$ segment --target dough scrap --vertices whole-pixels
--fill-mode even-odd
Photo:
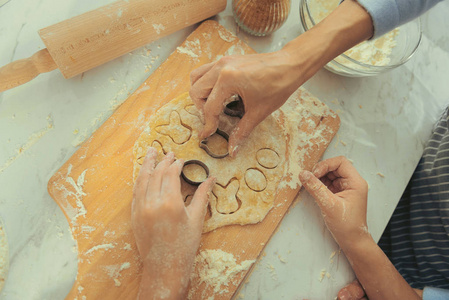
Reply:
[[[282,129],[274,117],[270,116],[257,126],[241,148],[238,155],[234,158],[228,156],[220,159],[214,158],[207,154],[205,150],[200,148],[198,134],[203,127],[200,117],[200,113],[193,104],[188,93],[184,93],[163,106],[150,118],[147,126],[134,145],[133,154],[134,171],[133,176],[135,181],[148,148],[155,145],[159,147],[158,161],[164,153],[171,151],[175,153],[176,158],[201,161],[209,167],[210,176],[215,176],[217,180],[211,196],[208,211],[202,232],[207,232],[223,226],[237,224],[241,225],[254,224],[262,221],[273,206],[278,186],[283,176],[286,163],[287,140]],[[230,134],[240,119],[222,114],[220,118],[219,129]],[[181,193],[188,203],[196,188],[181,180]],[[165,130],[174,125],[175,131],[181,127],[182,133]],[[258,151],[263,149],[269,149],[269,151]],[[219,147],[223,147],[222,140]],[[159,127],[163,125],[168,127]]]

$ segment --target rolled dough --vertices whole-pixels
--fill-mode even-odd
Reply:
[[[156,146],[159,150],[158,160],[162,159],[163,153],[174,152],[176,157],[186,160],[200,160],[208,166],[211,176],[215,176],[217,180],[210,199],[209,212],[204,223],[203,232],[207,232],[223,226],[237,224],[241,225],[254,224],[262,221],[273,206],[278,186],[284,173],[287,144],[284,132],[274,117],[270,116],[256,127],[235,158],[227,157],[218,159],[212,157],[203,149],[199,147],[198,133],[203,127],[199,113],[186,92],[163,106],[150,118],[147,126],[134,145],[134,171],[133,176],[135,181],[149,146]],[[220,130],[230,134],[235,126],[239,119],[221,114],[219,126]],[[194,193],[196,187],[191,186],[182,180],[181,192],[185,200]],[[208,144],[210,149],[227,147],[219,137],[208,139]],[[214,145],[214,139],[218,144]]]

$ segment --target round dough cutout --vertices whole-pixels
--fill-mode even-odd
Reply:
[[[259,170],[258,169],[250,168],[245,173],[245,181],[249,188],[254,191],[259,192],[263,191],[266,187],[267,185],[267,181],[265,175]]]
[[[256,155],[257,160],[259,164],[265,168],[269,169],[273,169],[277,167],[278,166],[280,162],[280,158],[278,154],[273,150],[268,148],[264,148],[259,150]]]

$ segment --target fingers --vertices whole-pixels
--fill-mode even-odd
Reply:
[[[316,177],[321,178],[325,176],[331,181],[333,181],[339,178],[344,179],[338,185],[349,187],[352,182],[357,185],[366,184],[364,180],[357,171],[350,161],[342,156],[338,156],[340,157],[336,157],[324,160],[315,165],[312,171]]]
[[[151,175],[153,172],[155,167],[157,154],[157,150],[151,146],[148,150],[143,163],[139,172],[139,174],[136,180],[134,188],[134,197],[133,201],[137,201],[145,197],[149,180]]]
[[[312,196],[316,201],[320,207],[324,212],[328,207],[333,207],[335,201],[333,197],[334,196],[330,190],[317,178],[309,171],[302,171],[299,176],[301,182],[305,188]]]
[[[218,82],[211,92],[203,108],[204,113],[205,125],[200,135],[200,138],[204,139],[216,132],[218,126],[220,113],[223,111],[225,101],[234,95],[230,90],[226,90],[226,85]]]
[[[213,89],[216,84],[220,74],[219,70],[212,68],[216,65],[213,63],[202,66],[198,71],[198,74],[191,75],[191,81],[195,81],[191,86],[189,93],[192,100],[199,111],[203,111],[206,101],[209,101]]]
[[[181,193],[181,186],[180,175],[184,164],[184,160],[178,159],[171,164],[166,170],[163,175],[161,186],[161,199],[164,199],[164,201],[182,200]],[[178,202],[184,204],[182,201]]]
[[[231,157],[235,157],[244,141],[248,137],[255,127],[259,124],[260,120],[259,120],[254,117],[250,113],[246,113],[236,126],[229,138],[229,147],[228,151]]]
[[[163,159],[156,167],[153,172],[150,180],[149,181],[146,193],[146,198],[145,196],[146,201],[152,201],[161,200],[161,189],[162,179],[165,172],[168,167],[173,163],[174,159],[174,153],[169,151]]]
[[[216,63],[217,62],[213,62],[211,63],[205,64],[193,70],[190,75],[191,86],[193,86],[197,81],[199,79],[205,74],[212,69],[212,68]]]
[[[190,205],[187,208],[191,216],[195,220],[199,220],[197,221],[203,223],[206,212],[206,210],[209,200],[209,196],[212,191],[214,185],[216,181],[216,177],[210,177],[204,182],[199,186],[194,195]]]
[[[340,300],[357,300],[366,299],[365,297],[364,299],[365,293],[365,292],[362,287],[358,281],[359,280],[355,280],[355,281],[347,285],[340,290],[337,297]]]

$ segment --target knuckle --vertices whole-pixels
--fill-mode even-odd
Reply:
[[[341,155],[339,156],[336,157],[336,158],[341,161],[349,162],[349,161],[345,156]]]
[[[229,64],[233,59],[232,56],[227,55],[222,57],[218,60],[217,65],[222,67]]]
[[[228,66],[223,67],[220,73],[220,77],[219,80],[223,81],[227,81],[234,78],[239,77],[239,70],[227,65]]]

